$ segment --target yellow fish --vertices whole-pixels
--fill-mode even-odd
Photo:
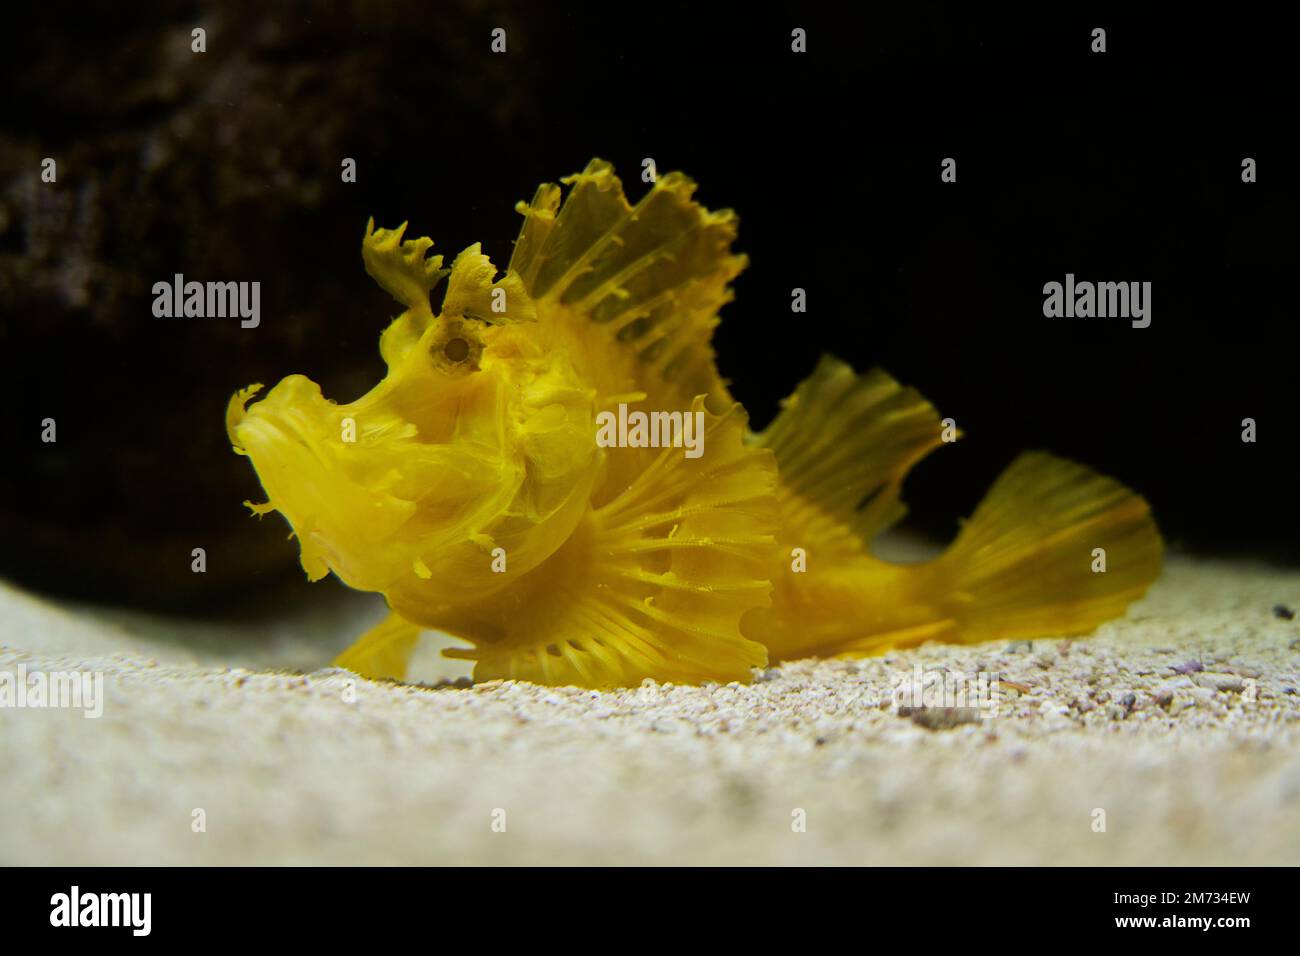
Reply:
[[[355,403],[336,405],[307,377],[292,374],[250,406],[257,384],[233,396],[226,426],[235,451],[250,457],[270,500],[253,511],[279,510],[293,528],[311,581],[333,572],[351,587],[384,594],[392,613],[336,661],[364,676],[402,680],[421,628],[438,629],[469,644],[443,653],[474,661],[474,679],[510,678],[597,688],[636,685],[646,678],[683,683],[748,681],[755,667],[797,657],[871,654],[932,640],[964,642],[1082,632],[1122,613],[1159,576],[1163,547],[1145,501],[1113,480],[1044,453],[1025,453],[1006,470],[947,551],[929,563],[900,565],[874,558],[869,543],[903,514],[899,485],[912,465],[942,442],[944,425],[932,405],[879,369],[860,375],[828,356],[793,394],[769,428],[755,435],[719,375],[710,341],[731,282],[747,261],[730,250],[738,224],[732,211],[710,212],[692,200],[695,184],[680,173],[665,175],[632,207],[609,163],[594,159],[582,173],[539,187],[532,202],[517,205],[525,221],[504,276],[473,244],[445,270],[427,238],[403,241],[404,230],[367,229],[362,249],[366,270],[405,308],[379,338],[387,376]],[[436,314],[429,294],[445,277],[446,288]]]

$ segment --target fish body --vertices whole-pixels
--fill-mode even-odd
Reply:
[[[755,434],[718,372],[710,337],[746,258],[731,252],[737,221],[731,211],[709,212],[693,200],[694,183],[676,172],[661,178],[634,208],[608,164],[595,159],[585,170],[519,204],[525,222],[504,275],[473,245],[444,270],[428,239],[403,240],[404,230],[367,229],[362,256],[369,273],[406,308],[380,336],[386,378],[354,403],[334,404],[305,376],[290,376],[252,405],[256,385],[232,397],[226,425],[235,451],[250,456],[270,500],[253,511],[279,510],[293,527],[309,579],[333,572],[352,587],[383,593],[393,613],[337,661],[368,677],[403,679],[421,629],[439,629],[469,644],[443,653],[473,660],[475,679],[510,678],[595,687],[630,686],[647,678],[684,683],[749,680],[755,667],[794,657],[869,654],[930,640],[963,641],[1085,631],[1122,612],[1160,573],[1161,543],[1145,501],[1116,482],[1044,453],[1025,454],[1010,466],[946,553],[925,565],[895,565],[872,556],[870,542],[903,514],[900,485],[911,465],[942,443],[943,423],[930,403],[877,368],[863,375],[826,356],[765,431]],[[689,416],[703,426],[696,455],[623,429],[629,410]],[[595,440],[612,416],[620,416],[621,446]],[[447,286],[436,314],[430,294],[445,278]],[[1105,573],[1094,570],[1097,548],[1109,557]]]

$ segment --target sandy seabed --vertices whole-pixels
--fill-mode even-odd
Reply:
[[[421,662],[429,687],[368,682],[322,665],[383,610],[372,597],[324,591],[316,609],[239,624],[196,625],[82,608],[62,608],[0,585],[0,670],[90,670],[104,673],[103,715],[90,720],[74,709],[0,709],[0,864],[1300,864],[1300,621],[1275,616],[1275,604],[1300,609],[1300,571],[1173,558],[1161,582],[1126,617],[1083,639],[922,648],[859,661],[800,661],[767,670],[751,685],[691,687],[656,685],[609,693],[499,681],[470,687],[430,653]],[[919,666],[926,673],[995,674],[1006,691],[994,717],[897,711],[893,690]]]

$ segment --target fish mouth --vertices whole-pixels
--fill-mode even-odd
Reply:
[[[371,482],[374,467],[358,468],[366,459],[355,454],[355,423],[348,406],[338,406],[324,398],[318,385],[303,375],[286,377],[261,400],[245,408],[256,389],[246,389],[232,398],[226,424],[235,451],[250,458],[269,500],[263,505],[250,505],[257,514],[276,509],[287,519],[301,547],[301,563],[310,580],[316,581],[332,571],[352,587],[381,591],[398,571],[375,556],[393,552],[382,545],[392,541],[416,510],[416,503],[386,492]]]

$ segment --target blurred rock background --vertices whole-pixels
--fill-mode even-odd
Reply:
[[[363,273],[359,253],[362,231],[386,184],[426,183],[430,149],[456,149],[456,142],[501,143],[530,96],[527,59],[491,60],[476,41],[502,23],[522,46],[525,31],[474,3],[438,5],[456,30],[431,29],[430,4],[417,2],[270,6],[256,2],[160,3],[136,4],[128,14],[117,4],[36,7],[0,40],[7,94],[0,124],[0,422],[7,450],[0,474],[0,573],[32,586],[74,596],[159,606],[185,606],[230,595],[238,584],[295,569],[297,551],[282,520],[250,521],[240,501],[263,498],[248,462],[232,454],[221,424],[230,392],[256,380],[271,385],[290,371],[310,371],[330,396],[358,396],[382,374],[375,343],[393,305]],[[181,271],[189,280],[260,280],[262,325],[245,331],[236,320],[158,320],[152,316],[152,285]],[[340,183],[342,158],[357,159],[362,189]],[[41,160],[57,159],[57,184],[40,183]],[[207,573],[190,572],[194,547],[207,549]],[[191,29],[206,29],[206,53],[191,52]],[[56,420],[57,443],[41,442],[41,421]]]

